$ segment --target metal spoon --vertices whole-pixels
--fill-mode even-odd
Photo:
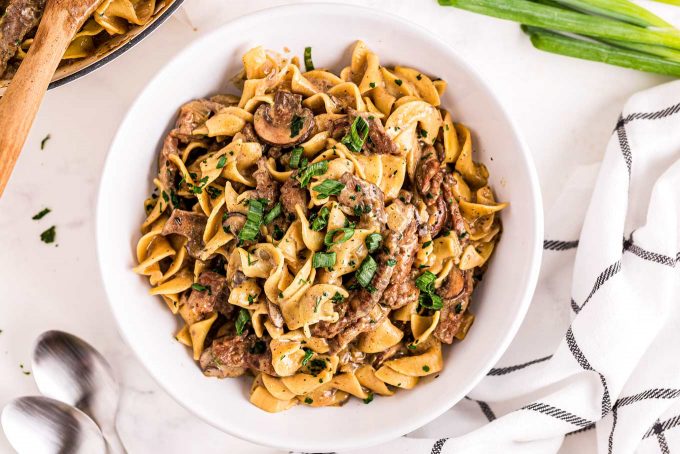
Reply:
[[[101,429],[111,454],[125,453],[126,451],[117,433],[115,423],[119,399],[119,388],[109,364],[99,352],[83,340],[73,335],[59,331],[47,331],[38,338],[34,350],[32,362],[32,371],[37,385],[41,393],[76,407],[92,418]]]
[[[50,398],[39,396],[20,397],[12,401],[4,407],[1,417],[1,423],[8,440],[17,452],[21,454],[93,454],[106,452],[106,445],[101,432],[94,422],[86,415],[76,408]]]

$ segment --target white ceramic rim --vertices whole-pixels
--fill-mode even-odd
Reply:
[[[171,393],[161,377],[144,363],[141,356],[122,328],[119,316],[108,296],[110,293],[106,278],[101,276],[109,305],[116,321],[118,330],[137,358],[154,379],[175,401],[195,415],[212,426],[233,436],[258,444],[278,448],[309,452],[350,450],[379,444],[395,439],[419,428],[432,421],[456,404],[476,386],[501,357],[515,336],[527,313],[536,287],[541,264],[543,249],[544,225],[543,207],[539,181],[533,159],[524,140],[511,116],[500,102],[494,91],[480,74],[466,62],[444,41],[424,27],[410,22],[398,16],[375,9],[361,6],[322,2],[279,6],[261,10],[239,17],[200,37],[189,44],[164,65],[142,90],[119,125],[125,124],[128,117],[140,101],[141,96],[176,59],[190,53],[204,41],[228,28],[250,22],[256,23],[263,18],[281,11],[292,13],[298,10],[308,13],[311,9],[331,7],[336,10],[353,11],[357,14],[370,14],[394,22],[396,26],[409,28],[422,34],[448,48],[451,58],[455,59],[459,65],[477,78],[480,83],[493,97],[493,102],[504,116],[516,138],[524,165],[528,171],[531,201],[535,214],[532,227],[536,233],[529,251],[531,258],[531,266],[519,309],[514,315],[514,320],[510,328],[505,334],[495,352],[473,378],[466,387],[459,388],[448,396],[442,396],[440,405],[411,418],[409,423],[397,428],[388,428],[371,438],[349,439],[334,443],[333,447],[307,444],[303,439],[291,444],[283,444],[255,437],[251,434],[234,428],[220,425],[203,417],[199,409],[195,408],[180,396]],[[96,211],[96,244],[99,269],[102,274],[100,223],[99,212],[102,206],[103,191],[100,179]],[[113,138],[110,149],[118,139],[120,131]],[[106,159],[103,170],[109,166],[110,153]]]

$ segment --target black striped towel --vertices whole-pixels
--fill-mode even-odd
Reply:
[[[463,402],[427,426],[389,444],[370,449],[370,453],[530,453],[575,452],[622,453],[680,451],[680,81],[642,92],[629,100],[615,128],[602,164],[579,169],[570,179],[561,197],[547,213],[544,262],[532,306],[519,334],[500,362]]]

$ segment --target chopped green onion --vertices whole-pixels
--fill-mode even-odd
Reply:
[[[649,72],[680,77],[680,63],[655,56],[632,50],[628,50],[606,44],[582,40],[532,27],[524,27],[525,32],[529,34],[532,44],[538,49],[553,53],[599,62],[603,62],[614,65]]]
[[[312,220],[311,225],[311,229],[315,231],[320,231],[324,229],[327,225],[330,212],[329,207],[322,207],[316,215]]]
[[[439,310],[443,308],[443,302],[440,296],[434,293],[426,293],[424,292],[419,295],[419,304],[425,308],[435,310]]]
[[[263,204],[260,200],[254,199],[250,199],[248,206],[248,212],[246,221],[238,236],[241,241],[251,241],[256,239],[260,233],[259,228],[262,222],[263,212]]]
[[[335,265],[336,261],[336,252],[315,252],[312,261],[312,266],[315,268],[329,268]]]
[[[195,283],[191,285],[191,287],[192,289],[198,291],[205,291],[209,289],[209,287],[196,283]]]
[[[312,164],[303,169],[299,175],[298,174],[298,179],[302,188],[307,187],[310,182],[312,177],[321,175],[325,174],[328,170],[328,161],[324,160]]]
[[[434,287],[434,283],[436,279],[436,275],[429,271],[425,271],[417,278],[415,282],[417,287],[422,291],[429,292],[433,291]]]
[[[646,9],[627,0],[555,0],[555,2],[582,12],[591,13],[612,18],[621,21],[644,27],[673,28],[671,24]]]
[[[349,149],[354,152],[360,152],[367,138],[369,130],[369,124],[363,117],[358,116],[354,119],[349,132],[341,141]]]
[[[526,25],[562,31],[595,37],[665,46],[680,49],[680,33],[674,29],[649,29],[599,16],[593,16],[525,0],[439,0],[440,5],[451,6],[486,15],[503,19],[515,21]]]
[[[304,59],[305,67],[306,71],[310,71],[314,70],[314,65],[312,59],[312,48],[310,47],[306,47],[304,51]]]
[[[367,236],[365,242],[368,249],[369,253],[371,253],[377,250],[380,246],[382,242],[382,236],[378,233],[374,233]]]
[[[364,260],[361,264],[355,275],[358,283],[364,288],[369,286],[374,276],[377,269],[377,264],[375,260],[369,255]]]
[[[289,163],[290,168],[295,169],[299,168],[300,164],[300,160],[303,152],[305,150],[301,147],[296,147],[291,151],[291,155]]]
[[[245,325],[250,319],[250,314],[248,310],[244,308],[240,308],[238,316],[235,322],[235,326],[237,335],[241,335],[243,333]]]
[[[266,225],[271,224],[276,218],[282,214],[282,206],[280,202],[279,202],[267,213],[262,222]]]
[[[343,243],[351,239],[355,232],[353,228],[337,228],[339,229],[334,229],[327,232],[324,238],[324,244],[328,247],[338,244]],[[343,234],[341,238],[337,240],[335,238],[337,233],[342,232]]]
[[[392,267],[396,265],[397,263],[398,262],[394,259],[388,259],[386,263],[388,267],[389,266]]]
[[[337,180],[327,179],[322,182],[313,188],[315,192],[319,193],[318,198],[321,199],[327,198],[331,195],[337,195],[344,189],[345,185]]]
[[[425,271],[415,280],[416,287],[420,289],[421,293],[419,296],[419,304],[427,309],[439,310],[443,307],[443,303],[441,297],[435,293],[434,287],[434,283],[436,279],[436,275],[429,271]]]
[[[314,353],[311,349],[307,348],[304,348],[305,354],[301,362],[302,367],[303,366],[306,366],[309,361],[312,357]]]

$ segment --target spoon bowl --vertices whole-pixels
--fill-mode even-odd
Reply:
[[[119,387],[109,364],[99,352],[86,342],[76,336],[60,331],[47,331],[37,339],[32,358],[32,370],[38,388],[42,394],[74,406],[89,416],[101,429],[109,445],[112,452],[125,452],[115,430],[115,421],[119,399]]]
[[[20,454],[52,454],[56,453],[83,454],[93,454],[106,452],[106,444],[101,432],[95,423],[83,412],[71,406],[50,398],[39,396],[20,397],[12,401],[4,407],[0,420],[7,438],[14,449]]]

